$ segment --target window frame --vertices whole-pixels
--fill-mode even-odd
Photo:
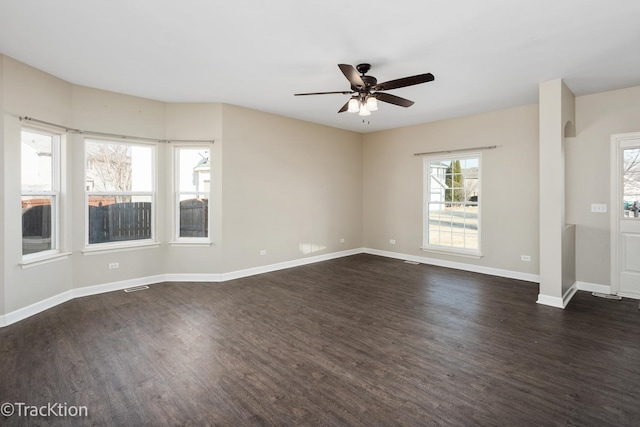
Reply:
[[[28,264],[35,263],[39,261],[58,257],[61,253],[61,200],[61,177],[62,163],[61,154],[62,134],[43,128],[28,126],[22,126],[20,131],[21,141],[21,151],[22,149],[22,136],[23,132],[28,132],[51,137],[52,146],[51,147],[51,191],[23,191],[22,184],[22,177],[20,181],[21,203],[22,204],[23,197],[35,197],[39,196],[52,198],[51,209],[51,249],[49,249],[28,254],[21,253],[21,264]],[[20,171],[22,175],[23,160],[21,155]],[[23,239],[21,223],[21,243]]]
[[[423,223],[422,250],[430,252],[462,256],[473,258],[480,258],[483,256],[482,251],[482,199],[482,156],[481,152],[465,152],[463,153],[458,153],[426,155],[423,159],[423,204],[422,209]],[[429,242],[429,205],[436,202],[431,202],[431,162],[436,161],[446,161],[467,160],[474,159],[478,161],[478,180],[476,190],[478,197],[477,202],[463,201],[454,203],[461,203],[467,206],[477,206],[477,239],[478,243],[476,249],[463,248],[450,245],[433,244]]]
[[[158,209],[157,196],[158,191],[157,182],[157,172],[158,144],[131,139],[125,141],[107,138],[88,136],[84,138],[84,153],[83,174],[85,223],[84,238],[84,254],[96,251],[107,251],[133,249],[141,247],[154,247],[159,245],[157,238],[157,223],[156,218]],[[120,145],[144,147],[151,147],[151,163],[150,167],[152,191],[102,191],[88,190],[86,184],[88,181],[88,150],[87,148],[90,143],[96,143]],[[151,200],[150,231],[151,237],[146,239],[138,239],[108,242],[89,243],[90,234],[89,217],[89,199],[93,196],[148,196]]]
[[[173,175],[172,184],[173,222],[172,232],[173,236],[172,244],[185,245],[204,245],[208,246],[212,244],[211,229],[211,220],[212,214],[211,203],[212,173],[211,169],[213,148],[212,144],[206,144],[175,144],[172,150]],[[208,150],[209,154],[210,179],[208,191],[180,191],[180,150],[190,150]],[[206,194],[208,202],[207,219],[208,222],[207,237],[180,237],[180,197],[183,195],[198,195],[202,195]]]

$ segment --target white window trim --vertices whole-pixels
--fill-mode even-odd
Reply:
[[[84,208],[85,212],[84,217],[85,228],[84,233],[84,248],[81,252],[85,255],[90,255],[100,253],[107,253],[148,248],[159,247],[160,243],[156,241],[157,189],[157,172],[158,144],[133,140],[122,141],[111,139],[88,137],[84,139],[83,187],[87,181],[87,145],[89,141],[108,144],[114,144],[149,147],[152,148],[151,162],[152,184],[153,187],[151,192],[130,191],[126,192],[116,191],[87,191],[85,187]],[[89,198],[96,195],[135,196],[151,196],[151,239],[146,239],[130,240],[118,242],[89,243]]]
[[[210,183],[208,192],[201,191],[196,193],[195,191],[179,191],[179,150],[184,149],[205,149],[209,150],[209,160],[210,168],[212,167],[212,158],[213,148],[212,144],[175,144],[172,151],[173,174],[172,187],[173,221],[173,239],[169,244],[175,247],[211,247],[213,243],[211,236],[211,218],[212,220],[211,191],[212,183]],[[205,192],[208,196],[208,221],[209,227],[207,237],[180,237],[180,206],[179,201],[181,195],[190,194],[204,194]],[[210,176],[212,176],[211,168],[210,170]]]
[[[52,249],[25,255],[22,255],[19,265],[23,268],[42,264],[66,257],[70,253],[63,253],[61,247],[61,223],[60,219],[61,215],[60,211],[62,190],[61,187],[61,178],[62,162],[61,153],[62,135],[47,129],[38,127],[24,126],[20,132],[25,131],[50,136],[52,140],[52,191],[32,192],[23,192],[21,189],[21,201],[23,196],[34,197],[41,196],[52,197],[53,201],[51,208],[52,226]]]
[[[481,152],[466,152],[453,154],[424,156],[423,161],[423,202],[422,206],[423,226],[423,245],[419,248],[423,251],[440,254],[458,256],[478,259],[483,257],[482,248],[482,229],[481,225],[482,217],[482,203],[483,197],[479,197],[478,208],[478,249],[457,248],[452,246],[438,245],[429,244],[429,216],[430,190],[430,162],[436,160],[460,160],[470,158],[478,158],[478,186],[477,191],[479,195],[482,195],[482,156]]]
[[[27,258],[23,257],[23,261],[19,264],[22,269],[30,268],[33,267],[53,262],[65,259],[71,256],[71,252],[47,251],[47,254],[43,254],[37,257],[35,256]]]

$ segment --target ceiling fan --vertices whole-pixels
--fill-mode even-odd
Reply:
[[[381,91],[385,91],[428,82],[435,80],[433,74],[428,73],[387,81],[388,82],[378,83],[376,78],[365,74],[371,69],[371,64],[363,63],[354,67],[347,64],[338,64],[339,68],[351,84],[351,91],[345,91],[318,92],[308,93],[298,93],[293,96],[298,96],[332,94],[337,94],[352,95],[349,100],[338,112],[357,112],[362,116],[369,116],[370,112],[378,109],[377,101],[380,101],[404,107],[410,107],[414,102],[404,98],[387,93]]]

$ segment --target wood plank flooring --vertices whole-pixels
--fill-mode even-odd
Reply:
[[[0,330],[0,401],[42,405],[54,402],[87,407],[89,417],[0,417],[1,425],[113,425],[117,426],[208,425],[232,426],[291,425],[363,426],[480,425],[523,426],[533,425],[640,426],[640,313],[636,300],[608,301],[579,291],[565,311],[535,304],[538,288],[536,284],[425,265],[410,265],[396,260],[367,255],[358,255],[222,283],[163,283],[135,293],[115,292],[77,299]]]

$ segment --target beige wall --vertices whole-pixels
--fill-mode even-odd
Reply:
[[[76,288],[170,274],[199,274],[212,275],[360,247],[362,243],[362,135],[355,133],[222,104],[171,104],[73,85],[1,55],[2,133],[1,216],[2,226],[0,316]],[[69,184],[62,198],[62,251],[72,253],[69,258],[21,269],[20,192],[20,147],[21,116],[27,116],[81,130],[163,139],[215,139],[213,147],[212,229],[213,245],[209,247],[187,247],[170,245],[173,239],[172,152],[174,144],[156,143],[158,157],[156,215],[158,247],[122,251],[85,253],[84,135],[69,133],[65,138],[63,179]],[[108,263],[119,263],[119,269],[108,269]],[[266,256],[259,256],[260,248],[268,251]]]
[[[224,104],[223,109],[223,240],[225,270],[230,271],[360,247],[362,243],[361,224],[362,202],[362,138],[360,134]],[[259,256],[259,250],[267,250],[267,256]]]
[[[381,250],[454,261],[538,275],[538,107],[534,105],[473,116],[368,134],[364,135],[364,241],[366,247]],[[498,145],[497,149],[482,151],[481,213],[482,217],[482,258],[477,260],[421,251],[422,240],[423,160],[413,153],[480,147]],[[532,256],[532,262],[520,261],[521,254]],[[389,244],[389,239],[396,239],[396,245]]]
[[[609,214],[591,213],[590,209],[591,203],[603,203],[609,205],[609,174],[610,138],[612,134],[640,131],[640,86],[625,89],[578,97],[576,99],[576,137],[566,139],[566,170],[567,187],[566,208],[567,222],[576,224],[576,272],[577,280],[597,284],[610,285],[610,269]]]
[[[73,178],[71,182],[73,206],[73,288],[164,274],[165,247],[159,247],[109,253],[83,253],[86,233],[85,223],[84,174],[84,135],[71,135]],[[77,129],[163,139],[165,131],[165,104],[161,102],[74,85],[72,89],[72,105],[73,113],[72,126]],[[157,238],[160,242],[165,240],[165,222],[166,216],[161,214],[166,206],[165,192],[159,191],[156,198],[155,211]],[[160,168],[157,172],[157,189],[164,188],[169,179],[165,170]],[[166,152],[166,144],[157,142],[156,147],[159,166],[164,164]],[[119,263],[119,269],[108,269],[108,263]]]
[[[18,116],[31,116],[50,122],[65,123],[71,119],[71,85],[61,80],[4,56],[3,66],[4,96],[3,110],[4,114],[4,144],[3,151],[5,158],[3,174],[5,178],[3,187],[4,199],[4,215],[2,227],[4,228],[4,288],[5,312],[9,312],[59,294],[72,288],[72,268],[70,258],[22,270],[19,265],[21,261],[21,217],[20,200],[21,196],[20,169],[20,139],[21,123]],[[61,238],[68,243],[69,230]],[[68,194],[62,197],[63,206],[68,198]],[[65,216],[62,221],[69,221],[69,217]]]
[[[211,220],[209,229],[213,245],[206,247],[168,246],[165,263],[167,271],[176,274],[200,274],[219,273],[223,271],[222,258],[222,158],[223,154],[222,125],[222,104],[186,104],[178,103],[176,104],[167,104],[165,122],[166,135],[167,139],[215,140],[211,150],[211,178],[212,185],[210,197]],[[167,241],[173,241],[174,231],[173,220],[167,220],[165,226],[165,234]],[[171,171],[173,166],[172,150],[175,144],[171,144],[168,148],[165,164],[165,171]],[[166,184],[166,198],[169,203],[174,198],[170,180]],[[166,212],[174,216],[174,212]]]

